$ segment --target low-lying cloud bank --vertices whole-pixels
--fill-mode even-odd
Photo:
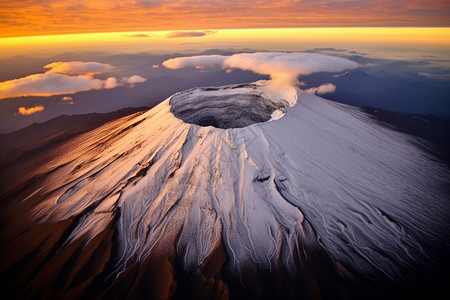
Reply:
[[[100,74],[113,68],[111,65],[94,62],[85,62],[73,61],[71,62],[54,62],[43,67],[50,70],[44,73],[31,75],[21,78],[0,82],[0,99],[24,96],[48,96],[66,94],[72,94],[83,91],[87,91],[97,89],[111,89],[120,86],[126,86],[133,87],[138,83],[146,81],[146,79],[138,75],[134,75],[130,77],[125,77],[118,81],[115,77],[110,77],[105,80],[97,79],[92,76]]]
[[[325,55],[312,53],[291,53],[269,52],[260,52],[256,53],[242,53],[229,56],[215,55],[210,55],[173,58],[162,63],[165,67],[171,69],[177,69],[187,67],[200,67],[221,66],[225,69],[237,69],[248,70],[263,75],[270,75],[274,81],[287,83],[293,85],[298,83],[298,77],[302,75],[306,75],[317,72],[339,72],[350,69],[354,69],[359,66],[357,63],[344,58]]]

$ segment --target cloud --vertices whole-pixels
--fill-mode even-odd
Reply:
[[[63,102],[61,103],[58,104],[74,104],[73,98],[68,96],[64,96],[62,99]]]
[[[316,48],[312,49],[312,51],[316,51],[318,52],[322,51],[327,52],[347,52],[347,50],[345,49],[339,49],[333,48],[327,47],[329,48]]]
[[[187,67],[195,67],[197,68],[215,66],[220,66],[227,71],[233,69],[238,69],[251,71],[263,75],[268,75],[272,78],[268,86],[268,92],[274,92],[278,95],[283,95],[279,92],[291,94],[286,99],[291,98],[292,88],[301,84],[298,80],[298,76],[305,75],[317,72],[341,72],[348,69],[353,69],[358,67],[358,63],[344,58],[311,53],[295,53],[273,52],[258,52],[256,53],[242,53],[229,56],[215,55],[210,55],[174,58],[163,62],[164,66],[171,69],[177,69]],[[326,93],[331,91],[336,86],[325,86],[315,91],[318,93]],[[297,100],[290,102],[290,105],[294,105]],[[284,87],[289,87],[288,91]]]
[[[75,61],[71,62],[55,62],[44,66],[50,69],[46,73],[34,74],[21,78],[0,82],[0,99],[13,97],[28,96],[48,96],[66,94],[72,94],[83,91],[106,89],[111,89],[120,86],[127,85],[131,87],[138,83],[146,81],[143,77],[136,75],[122,79],[120,82],[114,77],[110,77],[104,80],[93,78],[93,75],[101,73],[112,68],[111,65],[92,62],[82,62]]]
[[[228,57],[220,55],[203,55],[205,56],[200,56],[184,57],[174,58],[167,60],[162,63],[166,68],[173,69],[179,69],[187,67],[196,67],[201,66],[205,67],[212,66],[219,66],[223,65],[225,61]]]
[[[417,72],[417,75],[419,76],[435,79],[439,77],[437,76],[427,72]]]
[[[114,77],[110,77],[108,78],[104,81],[103,88],[107,89],[111,89],[116,87],[119,86],[119,85],[116,78]]]
[[[136,85],[134,84],[145,82],[146,80],[146,79],[138,75],[134,75],[130,77],[124,77],[122,80],[122,84],[129,85],[130,87],[134,87]]]
[[[297,78],[302,75],[306,75],[317,72],[339,72],[358,67],[357,63],[344,58],[311,53],[294,53],[272,52],[259,52],[257,53],[242,53],[229,56],[213,55],[174,58],[163,62],[164,66],[170,69],[177,69],[186,67],[213,66],[221,66],[225,69],[239,69],[251,71],[263,75],[270,75],[273,80],[278,81],[282,81],[291,84],[298,84]]]
[[[320,85],[319,87],[315,87],[307,89],[306,91],[307,93],[321,95],[330,93],[334,93],[336,89],[336,86],[330,83],[328,83],[326,84]]]
[[[127,34],[123,36],[134,38],[146,38],[151,36],[147,34]]]
[[[28,108],[24,107],[19,107],[18,110],[19,111],[15,114],[22,115],[29,115],[34,114],[38,112],[42,111],[45,109],[44,106],[40,105],[39,105],[32,107]]]
[[[24,96],[47,96],[65,94],[72,94],[77,92],[103,88],[103,81],[98,79],[94,79],[88,76],[81,75],[79,76],[72,76],[64,74],[52,73],[45,73],[43,74],[36,74],[27,76],[23,78],[2,82],[0,82],[0,99],[4,98]]]
[[[338,72],[358,67],[357,63],[344,58],[319,54],[307,53],[291,53],[261,52],[259,53],[243,53],[230,56],[224,63],[224,68],[237,68],[252,71],[259,74],[266,75],[270,75],[272,79],[287,81],[292,84],[297,83],[297,77],[301,75],[306,75],[318,72]]]
[[[179,47],[185,46],[196,45],[203,45],[203,43],[193,42],[179,42],[177,43],[173,43],[172,45]]]
[[[176,38],[195,37],[200,37],[214,34],[217,32],[215,31],[189,31],[185,32],[172,32],[166,35],[168,36],[165,37],[170,38]]]
[[[420,71],[416,73],[419,76],[424,77],[435,80],[450,80],[450,74],[446,73],[448,72],[441,73],[443,72],[439,72],[434,74],[427,72]]]
[[[141,83],[146,81],[146,79],[138,75],[134,75],[130,77],[125,77],[124,79],[127,83],[132,84]]]
[[[53,62],[43,67],[49,69],[46,73],[59,73],[71,75],[93,75],[102,73],[108,70],[114,68],[110,65],[101,63],[93,62],[88,62],[72,61],[70,62]]]
[[[359,55],[363,56],[368,54],[369,53],[355,51],[351,50],[337,48],[333,48],[329,47],[327,48],[316,48],[308,50],[305,50],[305,52],[312,53],[316,53],[329,54],[334,55],[332,54],[347,55]]]

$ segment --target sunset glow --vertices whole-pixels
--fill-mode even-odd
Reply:
[[[238,1],[215,0],[211,1],[179,0],[156,1],[152,0],[128,0],[118,1],[96,0],[65,1],[59,0],[42,0],[16,1],[0,0],[1,12],[0,37],[9,37],[39,35],[130,31],[181,30],[247,28],[312,27],[353,27],[357,26],[374,27],[429,27],[450,25],[450,5],[448,1],[442,0],[423,1],[409,0],[389,1],[385,0],[363,1],[350,1],[328,0],[318,1],[306,0],[302,1],[288,0],[278,1],[264,0],[252,1],[248,0]]]
[[[101,49],[103,51],[113,52],[117,51],[136,52],[148,51],[153,52],[164,51],[171,48],[175,51],[181,51],[185,48],[206,49],[213,47],[231,47],[238,48],[250,45],[255,48],[263,48],[275,51],[285,50],[294,51],[302,46],[315,45],[333,45],[337,47],[350,44],[355,44],[381,47],[386,44],[404,46],[440,48],[444,49],[450,47],[450,28],[378,28],[374,27],[368,28],[284,28],[209,30],[183,31],[153,31],[102,33],[50,35],[23,37],[0,38],[0,56],[16,55],[32,51],[38,53],[42,51],[46,54],[56,51],[85,51]]]

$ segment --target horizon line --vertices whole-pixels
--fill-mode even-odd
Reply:
[[[216,31],[218,32],[223,31],[266,30],[279,30],[308,29],[450,29],[450,26],[382,26],[384,25],[376,26],[370,25],[372,26],[300,26],[264,27],[233,28],[192,28],[184,29],[148,30],[144,29],[140,30],[112,31],[96,31],[74,32],[64,32],[66,33],[59,32],[39,34],[21,35],[7,35],[3,36],[0,33],[0,39],[10,39],[29,38],[57,36],[80,35],[116,34],[156,33],[183,32],[193,32]]]

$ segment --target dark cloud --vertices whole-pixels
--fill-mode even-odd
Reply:
[[[317,48],[306,50],[303,52],[314,53],[322,53],[327,54],[327,53],[339,55],[340,54],[347,55],[351,54],[352,55],[367,55],[367,53],[350,50],[344,49],[340,49],[328,47],[329,48]]]
[[[173,38],[192,37],[201,37],[214,34],[217,32],[213,31],[194,31],[182,32],[178,31],[177,32],[173,32],[169,33],[166,37],[169,38]]]
[[[151,36],[147,34],[126,34],[128,35],[123,35],[127,37],[138,38],[146,38]]]
[[[344,49],[328,48],[315,48],[312,50],[319,51],[317,52],[322,51],[338,52],[344,52],[348,51]]]

